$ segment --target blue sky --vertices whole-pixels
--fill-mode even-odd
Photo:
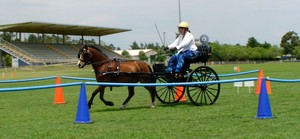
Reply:
[[[128,48],[133,41],[142,42],[160,42],[154,24],[156,23],[161,33],[166,31],[166,43],[170,43],[175,39],[176,27],[178,23],[178,0],[84,0],[86,1],[78,0],[1,0],[0,9],[1,14],[0,19],[0,24],[6,24],[20,22],[35,21],[96,26],[113,27],[131,29],[134,31],[114,35],[104,36],[102,40],[124,49]],[[218,40],[220,43],[237,44],[235,43],[245,44],[250,36],[254,36],[258,41],[262,42],[266,41],[275,44],[280,44],[281,37],[288,31],[293,31],[300,32],[300,8],[298,8],[300,4],[300,0],[181,0],[182,14],[182,20],[190,22],[192,32],[197,39],[202,34],[208,34],[212,41]]]

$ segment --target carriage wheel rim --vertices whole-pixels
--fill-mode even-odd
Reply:
[[[156,92],[156,97],[161,103],[168,104],[174,104],[180,101],[180,100],[183,96],[184,95],[185,87],[183,87],[182,93],[183,94],[179,95],[176,93],[177,89],[177,87],[175,86],[157,86],[156,88],[157,94]],[[164,78],[160,77],[158,77],[156,82],[159,83],[168,83],[172,81],[166,81]]]
[[[189,99],[192,103],[193,104],[197,106],[210,105],[214,104],[217,100],[219,96],[220,92],[220,88],[221,88],[220,84],[200,84],[202,85],[188,86],[186,88]],[[187,81],[190,82],[194,82],[211,81],[215,81],[219,80],[219,78],[216,72],[211,68],[207,66],[201,66],[192,71]]]

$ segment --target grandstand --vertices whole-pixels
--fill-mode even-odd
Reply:
[[[45,65],[50,64],[69,63],[78,62],[77,55],[78,51],[82,46],[84,42],[84,37],[87,36],[99,37],[99,42],[98,47],[111,58],[119,57],[120,58],[124,58],[123,56],[118,54],[111,50],[101,46],[101,41],[100,37],[106,35],[128,31],[131,31],[126,29],[109,28],[99,27],[83,26],[75,25],[55,24],[51,23],[32,22],[28,22],[24,23],[21,23],[5,25],[0,25],[0,32],[11,32],[16,33],[19,41],[11,41],[9,42],[1,38],[0,39],[0,58],[3,51],[11,55],[15,59],[19,62],[15,65],[25,66],[26,65]],[[35,33],[42,34],[42,40],[44,40],[44,34],[49,34],[62,35],[63,41],[62,43],[48,43],[44,42],[34,43],[22,42],[22,35],[25,33]],[[76,36],[80,36],[81,44],[64,43],[65,36],[69,36],[71,35]]]

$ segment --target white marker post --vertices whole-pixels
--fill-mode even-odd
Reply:
[[[233,67],[235,73],[237,71],[237,67]]]
[[[254,81],[245,81],[244,84],[244,86],[249,88],[249,95],[251,92],[251,87],[254,87]]]
[[[239,87],[243,87],[243,82],[234,82],[234,87],[237,87],[237,93],[239,93]]]

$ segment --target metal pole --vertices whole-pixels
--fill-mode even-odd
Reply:
[[[22,36],[20,31],[19,33],[19,38],[21,43],[22,42],[22,38],[21,40]]]
[[[45,43],[45,33],[42,33],[42,43]]]
[[[162,45],[164,45],[164,43],[162,39],[161,35],[156,24],[154,24],[156,28],[158,34],[161,41]]]
[[[181,4],[180,0],[178,0],[178,4],[179,12],[179,24],[181,21]]]
[[[63,38],[63,42],[61,43],[65,44],[65,35],[63,33],[62,37],[63,36],[62,40]]]
[[[99,41],[99,46],[101,46],[101,37],[99,36],[98,35],[99,39],[98,37]]]
[[[166,32],[163,32],[163,44],[165,47],[165,38]]]
[[[2,68],[2,50],[0,50],[0,68]]]

